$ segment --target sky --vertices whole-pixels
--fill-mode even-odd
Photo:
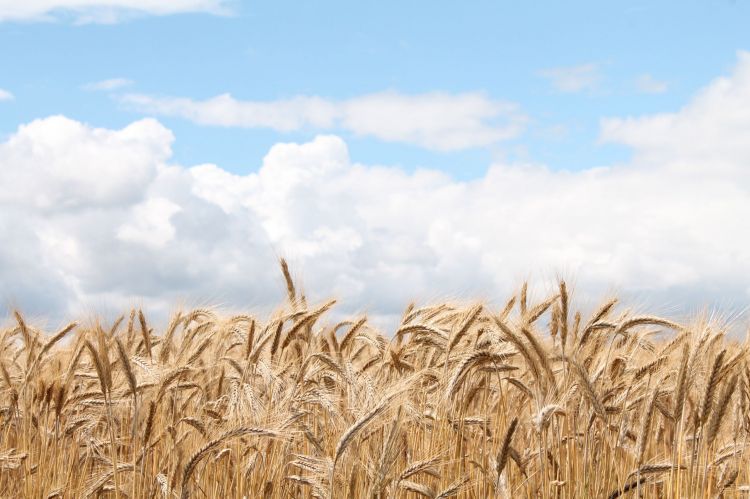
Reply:
[[[270,307],[284,296],[276,261],[283,255],[313,299],[338,298],[341,313],[366,313],[388,324],[412,301],[473,298],[500,303],[527,278],[541,297],[562,277],[571,282],[582,301],[594,302],[615,293],[648,310],[677,315],[708,306],[730,315],[742,314],[750,301],[750,140],[750,4],[741,1],[661,2],[266,2],[203,0],[0,0],[0,239],[0,301],[50,320],[141,305],[160,314],[178,305],[213,304],[237,308]]]

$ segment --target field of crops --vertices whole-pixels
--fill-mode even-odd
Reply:
[[[750,489],[747,437],[750,430],[750,371],[746,346],[727,337],[722,325],[699,319],[690,324],[678,324],[662,318],[632,314],[612,300],[585,317],[576,312],[564,282],[556,293],[541,303],[528,302],[525,287],[501,309],[447,303],[407,307],[397,331],[377,331],[363,316],[335,324],[326,319],[333,303],[307,303],[282,262],[289,298],[269,318],[250,315],[220,316],[210,309],[177,312],[165,329],[155,331],[144,313],[134,309],[113,324],[80,323],[49,333],[37,329],[18,312],[0,330],[0,497],[221,497],[433,498],[536,497],[735,497]]]

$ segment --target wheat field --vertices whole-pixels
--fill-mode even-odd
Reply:
[[[360,316],[334,325],[325,319],[334,303],[308,304],[281,261],[288,292],[287,301],[265,320],[251,315],[220,316],[208,308],[176,313],[163,331],[155,331],[141,310],[133,310],[112,324],[71,324],[50,336],[30,325],[18,311],[0,332],[1,393],[0,495],[4,497],[227,498],[243,497],[430,498],[737,497],[750,491],[747,444],[750,427],[750,373],[747,345],[728,338],[722,324],[699,318],[686,326],[659,317],[635,315],[609,300],[587,317],[574,311],[565,283],[542,303],[529,303],[525,286],[499,311],[479,304],[462,308],[448,303],[422,307],[407,306],[396,332],[382,333]]]

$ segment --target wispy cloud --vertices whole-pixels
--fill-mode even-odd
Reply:
[[[666,92],[669,86],[667,82],[655,79],[651,74],[643,74],[638,77],[635,82],[636,88],[639,92],[651,94],[657,94]]]
[[[94,82],[88,83],[82,86],[83,89],[89,91],[111,91],[123,88],[129,86],[131,86],[134,82],[131,80],[123,78],[115,78]]]
[[[122,102],[134,109],[158,115],[178,116],[203,125],[255,128],[268,128],[284,132],[306,129],[326,131],[347,131],[357,135],[374,137],[384,141],[409,143],[430,149],[446,151],[485,146],[516,137],[524,130],[527,119],[516,104],[492,99],[481,93],[450,94],[437,92],[415,95],[409,95],[393,92],[383,92],[342,100],[333,100],[315,96],[300,96],[289,99],[270,101],[248,101],[238,100],[227,94],[200,101],[186,98],[162,97],[134,94],[124,96]]]
[[[9,101],[14,99],[14,95],[10,92],[1,88],[0,89],[0,102],[3,101]]]
[[[593,90],[597,88],[601,80],[600,67],[594,63],[588,63],[574,66],[550,68],[539,71],[539,75],[549,80],[557,91],[567,93],[575,93]]]
[[[136,15],[166,15],[193,12],[203,12],[217,14],[225,14],[229,12],[226,0],[22,0],[0,0],[0,21],[47,21],[59,19],[71,19],[77,23],[112,23]]]

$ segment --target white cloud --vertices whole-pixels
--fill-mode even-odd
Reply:
[[[117,238],[123,241],[137,243],[147,247],[159,249],[164,247],[167,243],[173,240],[176,233],[175,227],[171,223],[172,216],[182,210],[180,206],[169,200],[161,197],[154,197],[148,199],[132,208],[130,220],[121,225],[117,231]]]
[[[300,96],[285,100],[267,101],[240,101],[226,93],[203,101],[181,98],[161,97],[133,94],[124,97],[123,102],[138,110],[159,115],[182,117],[200,124],[230,127],[265,128],[286,132],[303,129],[348,131],[360,136],[371,136],[385,141],[409,143],[436,150],[455,150],[488,145],[515,137],[522,131],[527,120],[514,104],[493,100],[480,93],[450,94],[436,92],[418,95],[406,95],[393,92],[382,92],[340,101],[336,101],[314,96]]]
[[[110,23],[119,21],[124,17],[135,15],[165,15],[189,12],[204,12],[218,14],[227,13],[226,0],[22,0],[0,0],[0,21],[47,21],[62,18],[71,18],[80,23]]]
[[[588,91],[596,89],[600,82],[601,78],[599,65],[592,63],[588,63],[575,66],[551,68],[539,71],[539,75],[548,79],[557,91],[568,93],[576,93],[589,90]]]
[[[1,88],[0,89],[0,102],[5,101],[9,101],[14,99],[14,95],[10,92]]]
[[[171,156],[172,133],[157,122],[149,119],[138,121],[119,131],[93,128],[61,116],[55,116],[24,125],[4,143],[0,143],[0,184],[4,186],[0,193],[0,203],[18,205],[39,210],[79,209],[83,207],[129,203],[142,197],[142,190],[152,182],[157,173],[157,167]]]
[[[280,131],[292,131],[306,127],[327,128],[332,126],[340,113],[336,104],[319,97],[296,97],[291,99],[267,102],[259,101],[238,101],[228,94],[224,94],[202,101],[197,101],[185,98],[162,98],[136,94],[124,96],[124,102],[138,109],[160,115],[182,117],[200,124],[230,127],[269,128]]]
[[[658,80],[649,74],[643,74],[638,77],[635,82],[636,88],[639,92],[651,94],[657,94],[666,92],[669,86],[667,82]]]
[[[739,52],[738,62],[731,76],[718,78],[701,91],[685,106],[677,112],[655,114],[642,117],[614,118],[602,120],[601,137],[603,141],[620,143],[632,147],[641,160],[659,163],[678,161],[680,165],[699,163],[708,164],[714,171],[724,168],[734,169],[741,164],[745,169],[750,159],[750,143],[747,139],[750,129],[750,52]]]
[[[436,150],[450,150],[486,145],[513,138],[520,133],[526,121],[526,117],[519,113],[516,105],[505,102],[491,100],[482,94],[465,94],[453,95],[438,93],[410,96],[393,93],[379,93],[352,99],[343,104],[342,127],[359,135],[369,135],[388,141],[413,143]]]
[[[606,121],[602,132],[605,139],[631,146],[635,154],[632,163],[573,172],[551,170],[539,165],[495,164],[482,177],[463,183],[435,170],[405,170],[354,163],[342,138],[323,135],[305,144],[275,144],[254,174],[235,175],[212,163],[187,167],[170,164],[171,133],[153,120],[139,121],[121,130],[97,129],[57,116],[23,126],[1,145],[0,239],[12,243],[0,245],[0,295],[32,312],[50,314],[124,306],[140,298],[149,309],[165,310],[186,296],[189,303],[219,302],[239,306],[269,306],[285,294],[274,259],[280,254],[286,256],[314,300],[336,295],[347,313],[364,309],[379,317],[396,317],[408,301],[455,297],[502,298],[524,278],[551,279],[559,273],[574,278],[578,296],[596,296],[612,289],[657,300],[657,305],[693,305],[716,301],[744,307],[750,298],[750,233],[746,230],[750,204],[750,147],[745,139],[750,125],[750,103],[750,56],[742,53],[733,75],[716,80],[677,113]]]
[[[122,78],[114,78],[86,84],[81,88],[90,91],[110,91],[120,89],[132,85],[133,81],[128,79]]]

